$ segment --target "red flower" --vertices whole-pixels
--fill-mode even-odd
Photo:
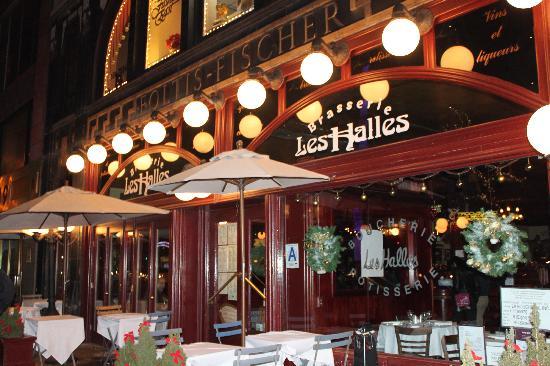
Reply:
[[[180,35],[179,33],[175,33],[175,34],[170,35],[166,42],[167,47],[172,50],[176,50],[180,48]]]
[[[472,350],[471,352],[472,356],[474,359],[474,361],[478,361],[482,359],[483,358],[479,356]]]
[[[523,351],[520,347],[519,345],[515,344],[514,343],[513,347],[515,351],[519,353],[523,352]]]
[[[135,341],[135,337],[133,331],[126,333],[123,338],[125,343],[127,343],[129,342],[133,344]]]
[[[185,361],[185,359],[181,353],[181,350],[178,350],[174,352],[169,355],[172,356],[174,365],[175,364],[179,364],[179,361]]]
[[[148,321],[144,321],[142,324],[142,326],[151,326],[151,323]]]
[[[532,360],[529,365],[530,366],[539,366],[538,361],[534,360]]]
[[[167,337],[165,340],[166,344],[167,344],[171,343],[172,339],[173,338]]]
[[[115,359],[118,360],[119,360],[120,356],[120,354],[116,349],[114,352]]]

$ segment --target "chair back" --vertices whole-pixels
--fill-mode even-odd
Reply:
[[[234,361],[233,366],[252,366],[270,364],[276,365],[279,361],[280,357],[281,344],[272,345],[261,347],[248,348],[236,349],[235,354],[236,359]],[[241,359],[242,356],[246,356],[245,359]]]
[[[398,353],[401,355],[406,354],[410,354],[425,357],[429,357],[430,340],[432,329],[427,327],[411,328],[395,326],[395,331],[398,347]]]
[[[168,328],[168,323],[170,320],[171,315],[172,311],[158,311],[151,313],[147,314],[148,319],[149,323],[153,324],[155,325],[154,329],[155,331],[160,330],[164,330]]]
[[[107,306],[97,306],[96,309],[96,314],[97,316],[113,314],[122,313],[122,309],[121,305],[109,305]]]
[[[157,331],[153,331],[150,333],[154,341],[156,346],[159,347],[166,346],[167,342],[166,343],[166,338],[171,335],[174,335],[179,338],[181,344],[183,344],[184,340],[182,336],[181,338],[182,329],[180,328],[174,328],[172,329],[166,329]],[[134,337],[137,341],[140,337]]]
[[[449,361],[456,360],[460,360],[460,353],[458,335],[448,335],[441,338],[441,345],[443,353],[445,360]]]
[[[344,332],[326,335],[321,335],[315,336],[314,341],[313,350],[315,350],[315,353],[313,365],[315,365],[318,353],[319,350],[330,349],[341,347],[346,347],[344,365],[347,365],[347,361],[349,348],[352,340],[353,333],[352,331]]]
[[[233,321],[235,322],[222,323],[218,323],[213,325],[219,342],[221,345],[221,338],[228,337],[236,335],[240,335],[242,332],[242,321]]]

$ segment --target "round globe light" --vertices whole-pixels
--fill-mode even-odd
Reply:
[[[148,154],[146,154],[134,160],[133,163],[136,168],[136,169],[144,171],[150,168],[153,162],[153,161],[152,157]]]
[[[200,132],[194,137],[193,142],[193,148],[199,152],[205,154],[209,152],[213,149],[214,145],[214,138],[207,132]]]
[[[263,126],[261,120],[257,116],[250,114],[243,117],[239,123],[239,130],[243,136],[249,139],[252,139],[256,137],[261,133]]]
[[[201,199],[207,198],[208,197],[212,194],[210,193],[194,193],[195,197]]]
[[[448,226],[448,220],[444,218],[440,218],[436,220],[436,227],[447,228]]]
[[[509,4],[517,8],[524,9],[531,8],[541,3],[543,1],[541,0],[507,0]]]
[[[248,79],[241,84],[238,89],[237,94],[237,98],[240,104],[244,107],[248,109],[257,109],[265,102],[266,98],[266,90],[262,83],[255,79]]]
[[[100,144],[93,144],[88,148],[87,153],[87,157],[90,162],[94,164],[101,164],[106,160],[107,156],[107,152],[104,146]]]
[[[300,69],[302,77],[306,82],[312,85],[321,85],[327,82],[331,77],[333,73],[334,67],[332,62],[330,58],[325,54],[321,52],[313,52],[304,58],[301,64]]]
[[[168,162],[174,162],[178,160],[179,159],[179,155],[177,154],[166,152],[161,152],[161,155],[164,160]],[[165,144],[167,146],[176,147],[176,143],[172,142],[169,142]]]
[[[397,18],[390,21],[383,30],[382,37],[382,42],[384,47],[391,55],[398,56],[405,56],[413,52],[417,47],[420,41],[420,32],[418,26],[411,20],[404,18]]]
[[[323,112],[322,104],[318,101],[315,101],[302,109],[296,113],[297,118],[302,122],[308,124],[312,123],[318,120],[321,116]]]
[[[465,229],[469,224],[469,220],[465,217],[461,216],[457,219],[456,223],[457,227],[461,229]]]
[[[116,135],[115,136],[112,141],[112,145],[115,152],[119,154],[125,154],[131,151],[133,147],[133,141],[131,137],[131,136],[126,133],[121,132]]]
[[[179,192],[175,193],[176,198],[177,198],[182,201],[190,201],[195,198],[195,194],[193,193],[182,192]]]
[[[109,174],[110,175],[112,176],[116,171],[119,167],[119,162],[115,160],[115,161],[110,162],[107,169]],[[123,176],[125,172],[125,169],[124,169],[118,174],[117,178],[119,178]]]
[[[448,229],[448,226],[436,226],[435,229],[437,233],[441,234],[445,233]]]
[[[448,68],[457,69],[467,71],[472,71],[475,63],[474,56],[470,50],[466,47],[462,46],[452,46],[445,51],[442,56],[440,63],[441,67]]]
[[[546,105],[539,109],[531,116],[527,125],[527,137],[532,147],[544,156],[550,155],[550,104]]]
[[[184,107],[183,116],[184,120],[189,126],[194,127],[200,127],[204,125],[208,121],[209,115],[209,111],[207,106],[201,101],[192,101]]]
[[[85,164],[83,157],[78,154],[73,154],[68,157],[66,161],[66,166],[68,170],[72,173],[77,173],[81,172],[84,168]]]
[[[389,231],[392,236],[399,236],[400,231],[398,227],[393,227],[395,228],[391,228]]]
[[[162,123],[156,120],[152,120],[145,125],[143,129],[143,136],[145,140],[150,144],[158,144],[162,142],[166,136],[166,129]]]
[[[360,93],[363,99],[369,102],[376,103],[380,102],[386,98],[389,95],[390,87],[388,80],[381,80],[362,84],[360,86]]]

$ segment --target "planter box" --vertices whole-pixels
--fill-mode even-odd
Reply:
[[[5,366],[34,366],[33,355],[33,345],[35,341],[36,337],[28,337],[26,336],[21,338],[4,338],[0,339],[0,358],[1,362],[0,365]]]

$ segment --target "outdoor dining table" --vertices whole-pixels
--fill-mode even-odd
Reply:
[[[19,311],[24,322],[27,318],[35,317],[39,317],[41,316],[40,311],[42,309],[32,306],[21,306]]]
[[[246,347],[259,347],[278,344],[281,344],[281,364],[286,359],[298,365],[312,365],[315,357],[315,352],[313,349],[314,343],[314,339],[318,334],[293,330],[275,331],[253,335],[246,336]],[[319,350],[317,355],[316,366],[322,365],[325,366],[334,366],[334,361],[332,349]]]
[[[132,331],[137,337],[140,324],[144,322],[147,314],[139,313],[114,313],[116,314],[101,315],[97,317],[97,333],[109,340],[114,342],[118,347],[122,347],[124,344],[124,335]]]
[[[51,356],[60,364],[64,364],[76,349],[84,340],[84,318],[71,315],[57,315],[55,316],[32,317],[25,319],[24,326],[24,334],[36,337],[35,344],[38,346],[40,354],[47,358]]]
[[[243,347],[207,342],[197,342],[199,343],[185,344],[180,346],[184,352],[186,357],[186,366],[233,366],[235,350],[242,348]],[[164,349],[158,349],[156,355],[160,358],[164,354]]]
[[[458,329],[455,323],[448,321],[438,321],[434,320],[427,323],[422,327],[428,327],[432,329],[430,340],[430,345],[429,356],[443,356],[443,352],[441,344],[441,337],[448,335],[458,335]],[[411,325],[405,321],[392,321],[388,322],[382,322],[379,327],[377,343],[377,347],[380,351],[391,354],[398,354],[398,346],[395,331],[395,326],[409,326],[414,327],[417,325]],[[423,336],[403,336],[404,338],[413,337],[425,337]]]

